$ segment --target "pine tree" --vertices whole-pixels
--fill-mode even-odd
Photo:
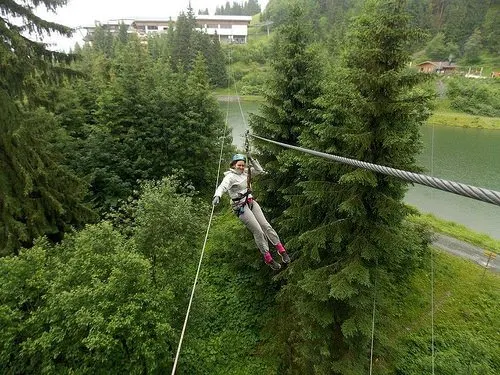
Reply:
[[[252,115],[250,125],[253,132],[257,135],[293,145],[297,145],[299,136],[303,130],[314,117],[314,101],[319,95],[319,87],[320,69],[316,51],[310,47],[311,40],[310,26],[303,17],[303,8],[296,4],[290,11],[290,16],[286,24],[279,28],[272,48],[276,54],[271,62],[272,72],[270,77],[269,88],[264,94],[265,101],[260,110],[261,115]],[[258,144],[259,153],[259,159],[268,173],[259,179],[259,191],[257,195],[265,202],[265,206],[272,211],[271,217],[278,217],[288,206],[284,199],[284,195],[294,194],[296,184],[299,179],[296,154],[286,150],[265,144]]]
[[[261,12],[261,8],[257,0],[248,0],[248,2],[245,2],[245,15],[252,16],[260,13]]]
[[[187,14],[182,13],[178,16],[174,33],[174,40],[171,61],[173,70],[180,70],[189,71],[195,58],[197,53],[193,47],[193,34],[196,33],[196,22],[194,16],[193,9],[189,6]]]
[[[221,124],[220,109],[211,93],[204,60],[195,61],[190,71],[174,72],[166,55],[168,38],[154,38],[151,46],[146,49],[137,38],[131,36],[126,44],[116,43],[112,58],[107,58],[99,51],[85,51],[80,67],[90,78],[81,80],[75,85],[85,116],[81,134],[76,134],[80,147],[74,154],[72,165],[79,174],[89,180],[91,189],[90,199],[102,213],[131,196],[138,187],[138,181],[155,180],[174,174],[184,182],[189,181],[195,189],[207,191],[208,185],[212,194],[212,185],[215,180],[214,161],[217,157]],[[198,34],[200,38],[210,39],[206,35]]]
[[[298,234],[290,241],[301,255],[291,264],[286,286],[282,291],[278,308],[282,315],[294,316],[293,322],[275,335],[284,347],[276,347],[277,352],[282,352],[282,373],[349,374],[365,373],[369,364],[369,349],[373,300],[377,301],[377,314],[383,315],[391,304],[386,295],[391,286],[404,282],[418,264],[426,244],[426,238],[403,220],[412,211],[402,202],[407,184],[394,178],[343,165],[334,164],[321,159],[303,156],[300,163],[300,172],[304,179],[299,185],[303,193],[291,198],[291,206],[286,212],[285,224]],[[418,170],[415,159],[419,149],[419,127],[427,116],[430,96],[416,87],[422,77],[406,66],[410,58],[407,46],[418,34],[409,26],[404,0],[369,0],[350,32],[342,65],[331,72],[326,82],[325,93],[319,101],[324,109],[323,120],[304,130],[299,139],[301,146],[370,162],[412,171]],[[384,339],[383,333],[378,330],[375,339],[375,356],[390,355],[390,345]]]
[[[96,124],[85,138],[84,147],[79,169],[80,174],[90,178],[92,200],[102,211],[117,204],[118,200],[127,198],[137,186],[137,180],[154,178],[151,174],[151,162],[145,162],[143,152],[143,143],[149,130],[149,116],[153,115],[150,110],[151,106],[146,97],[147,90],[145,77],[151,62],[145,50],[137,38],[131,38],[128,42],[115,44],[109,75],[110,79],[101,89],[96,98],[97,106],[92,122]]]
[[[46,83],[57,81],[65,70],[65,63],[71,61],[73,56],[48,50],[45,44],[31,40],[26,35],[49,33],[58,33],[69,37],[71,30],[67,27],[41,19],[33,13],[34,5],[44,4],[51,11],[66,3],[66,1],[46,1],[27,1],[21,5],[10,2],[0,4],[0,38],[4,41],[0,45],[0,220],[0,255],[16,253],[21,246],[30,246],[34,238],[46,234],[58,240],[69,226],[89,219],[87,210],[81,203],[84,184],[62,166],[61,156],[51,142],[58,130],[58,125],[52,114],[41,108],[37,108],[41,91],[40,86]],[[21,26],[11,23],[12,18],[20,18],[23,22]]]
[[[479,28],[483,22],[491,2],[489,1],[454,0],[456,1],[450,1],[446,9],[445,18],[445,22],[443,26],[443,31],[445,32],[448,41],[455,43],[462,47],[477,28]]]
[[[476,63],[480,61],[480,53],[482,49],[482,39],[480,30],[476,29],[472,35],[468,39],[464,46],[464,58],[466,62],[471,63]]]
[[[100,25],[98,25],[95,30],[92,37],[92,45],[96,50],[101,52],[107,57],[111,57],[113,53],[113,36],[110,31],[104,28]]]
[[[500,54],[500,41],[498,37],[500,34],[500,24],[497,19],[500,19],[500,4],[496,3],[498,4],[491,5],[485,17],[483,28],[484,43],[489,52],[493,54]]]
[[[220,43],[217,35],[212,36],[204,33],[196,32],[193,36],[192,42],[194,50],[203,55],[207,66],[207,73],[209,77],[211,85],[217,87],[227,87],[226,57]]]
[[[206,63],[200,52],[194,62],[193,69],[189,74],[182,75],[177,83],[175,102],[177,107],[176,121],[171,124],[169,144],[171,163],[178,169],[182,169],[184,178],[191,183],[198,190],[210,195],[214,192],[212,184],[216,179],[215,161],[218,157],[218,150],[221,136],[225,136],[222,132],[222,119],[218,103],[211,92]]]

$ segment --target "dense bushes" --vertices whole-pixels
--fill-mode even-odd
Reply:
[[[186,304],[201,237],[199,226],[205,207],[195,203],[190,196],[174,193],[178,186],[171,180],[145,185],[142,197],[137,201],[134,219],[138,223],[129,239],[105,222],[89,226],[82,231],[66,238],[60,245],[52,246],[42,239],[31,249],[22,251],[19,256],[0,258],[0,372],[5,374],[40,373],[119,374],[166,373],[171,366],[182,318],[180,311]]]
[[[454,109],[475,115],[494,117],[500,117],[500,81],[487,79],[483,80],[477,79],[453,78],[448,81],[448,89],[447,94],[451,102],[451,105]]]

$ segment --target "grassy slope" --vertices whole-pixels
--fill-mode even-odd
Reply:
[[[500,348],[498,344],[498,332],[500,328],[500,275],[488,272],[484,272],[483,268],[469,261],[436,251],[434,255],[434,314],[435,368],[436,374],[494,374],[500,372]],[[392,364],[404,375],[431,373],[431,266],[429,261],[428,266],[417,273],[409,285],[400,290],[404,295],[392,319],[400,329],[393,333],[393,339],[400,342],[400,352]]]
[[[462,112],[458,112],[450,108],[448,100],[436,100],[436,107],[428,121],[428,124],[472,128],[495,129],[500,130],[500,118],[494,117],[477,116],[468,114]]]
[[[500,117],[493,117],[477,116],[455,111],[456,110],[451,109],[447,100],[436,100],[436,107],[433,112],[427,123],[431,125],[444,126],[449,126],[469,128],[495,129],[500,130]],[[219,96],[235,95],[235,92],[233,88],[219,88],[214,91],[214,95]],[[240,100],[257,101],[261,101],[264,99],[259,96],[240,96]]]
[[[412,222],[414,222],[427,225],[432,231],[439,232],[480,247],[486,250],[500,254],[500,241],[494,239],[486,234],[474,232],[465,226],[457,223],[441,219],[431,214],[423,214],[419,216],[413,216],[409,218]]]

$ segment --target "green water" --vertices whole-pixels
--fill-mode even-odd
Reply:
[[[475,186],[500,191],[500,131],[449,127],[440,127],[424,126],[422,130],[423,151],[419,158],[420,165],[425,169],[424,174]],[[468,198],[419,185],[415,185],[409,189],[406,198],[407,202],[417,207],[420,211],[433,214],[438,217],[465,225],[475,231],[485,233],[500,240],[500,207]],[[232,127],[233,143],[238,147],[242,147],[250,113],[258,113],[258,103],[242,101],[241,107],[246,117],[243,121],[238,102],[221,102],[221,107],[224,113],[228,112],[228,124]]]
[[[424,126],[422,130],[422,140],[425,147],[419,159],[422,167],[426,169],[426,174],[475,186],[500,191],[500,131],[449,127],[440,127]],[[417,185],[410,189],[406,197],[407,202],[416,206],[423,212],[429,212],[444,219],[460,223],[476,231],[485,233],[500,240],[500,207],[461,196],[422,186]]]

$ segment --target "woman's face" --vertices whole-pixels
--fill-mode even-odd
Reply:
[[[244,172],[245,166],[245,161],[237,161],[235,165],[234,164],[234,168],[237,172],[242,173]]]

